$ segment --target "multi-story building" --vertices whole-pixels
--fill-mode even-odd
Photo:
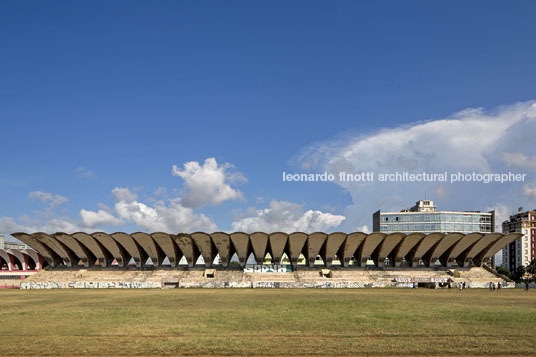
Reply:
[[[20,249],[20,250],[29,248],[26,244],[22,243],[11,242],[7,242],[5,241],[5,237],[3,232],[0,232],[0,249],[8,250],[9,249]]]
[[[471,233],[475,232],[486,233],[495,232],[495,212],[465,211],[438,211],[432,200],[420,200],[413,207],[396,212],[382,212],[379,210],[373,214],[373,231],[378,232],[392,233],[394,232],[411,233],[415,232],[430,233],[436,232],[449,233],[455,232],[464,233]]]
[[[503,233],[519,232],[523,234],[523,236],[507,246],[503,250],[503,266],[513,272],[519,267],[528,265],[533,259],[536,259],[535,240],[536,242],[536,210],[532,210],[523,212],[510,216],[509,220],[502,222],[502,229]]]

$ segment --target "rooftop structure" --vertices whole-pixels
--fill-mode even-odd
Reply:
[[[21,250],[28,249],[28,247],[26,244],[14,242],[7,242],[5,241],[5,237],[3,232],[0,232],[0,249],[6,249],[4,250],[11,249],[16,249]]]
[[[419,200],[413,207],[401,210],[400,212],[383,212],[379,210],[373,214],[373,231],[378,232],[392,233],[396,232],[409,233],[413,232],[432,233],[436,232],[447,233],[471,233],[475,232],[486,233],[494,232],[495,220],[495,215],[494,211],[489,212],[471,211],[438,211],[432,200]]]

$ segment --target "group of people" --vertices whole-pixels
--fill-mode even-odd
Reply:
[[[499,282],[496,284],[492,282],[491,283],[490,281],[489,286],[490,291],[494,291],[499,290],[502,288],[501,282]]]

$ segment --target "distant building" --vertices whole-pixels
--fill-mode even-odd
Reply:
[[[502,222],[502,232],[505,233],[517,232],[523,234],[523,236],[507,246],[503,249],[503,266],[513,272],[515,270],[519,267],[528,265],[533,259],[536,259],[535,243],[536,239],[536,210],[532,210],[523,212],[510,216],[509,220]]]
[[[20,249],[20,250],[29,248],[26,244],[13,242],[5,242],[5,237],[3,232],[0,232],[0,249],[6,250],[11,249]]]
[[[413,207],[396,212],[382,212],[379,210],[373,214],[373,231],[389,233],[398,232],[407,233],[420,232],[429,234],[434,232],[449,233],[457,232],[462,233],[471,233],[475,232],[486,233],[494,232],[495,220],[495,215],[494,211],[489,212],[471,211],[438,211],[432,200],[419,200]]]

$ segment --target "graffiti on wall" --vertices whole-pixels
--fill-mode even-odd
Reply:
[[[246,265],[244,268],[244,272],[247,273],[285,273],[292,272],[292,269],[290,265],[278,265],[264,264],[260,265],[254,264],[256,265]]]
[[[117,288],[122,289],[139,289],[162,288],[162,284],[159,282],[142,281],[144,282],[86,282],[82,281],[80,282],[23,282],[19,285],[21,289],[67,289],[71,288],[86,289],[115,289]]]

